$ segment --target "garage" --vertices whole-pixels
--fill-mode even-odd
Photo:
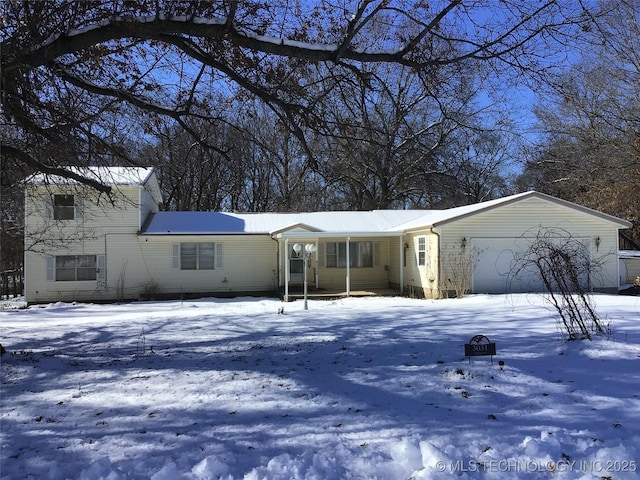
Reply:
[[[522,260],[525,253],[536,239],[519,237],[517,238],[482,238],[472,239],[472,251],[474,256],[471,288],[474,293],[524,293],[531,292],[538,293],[546,290],[536,266],[528,265]],[[568,245],[572,248],[579,248],[584,255],[584,265],[577,255],[573,261],[577,261],[582,269],[590,262],[589,239],[563,239],[554,237],[550,240],[561,248],[568,248],[562,244]],[[581,287],[587,291],[592,290],[589,275],[589,270],[579,272]]]
[[[505,293],[540,292],[544,291],[544,287],[537,272],[531,268],[524,268],[516,272],[516,260],[528,247],[531,241],[523,238],[514,239],[496,238],[478,238],[472,240],[471,244],[474,257],[472,275],[472,292],[477,293]]]
[[[548,249],[541,255],[555,257],[554,264],[561,265],[562,271],[572,271],[566,266],[569,262],[579,269],[580,290],[613,293],[619,289],[618,230],[632,226],[630,222],[560,199],[536,192],[527,192],[508,197],[444,211],[433,215],[434,221],[427,230],[417,231],[418,235],[436,234],[437,240],[434,244],[438,252],[440,285],[448,286],[447,295],[457,294],[463,279],[472,293],[539,293],[547,290],[536,266],[532,264],[527,268],[522,267],[522,257],[536,241],[540,240],[538,247]],[[563,289],[577,290],[575,286],[568,282]],[[562,252],[554,251],[556,245],[563,245]],[[595,269],[589,270],[591,263],[597,264]],[[430,282],[433,275],[425,278]]]

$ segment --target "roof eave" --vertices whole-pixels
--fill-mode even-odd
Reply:
[[[348,237],[363,238],[369,237],[373,238],[378,237],[382,238],[397,237],[404,235],[404,231],[346,231],[342,232],[338,231],[320,231],[314,232],[286,231],[271,235],[275,238],[281,239],[300,238],[344,238]]]

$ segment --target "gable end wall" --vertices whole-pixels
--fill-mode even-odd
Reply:
[[[441,234],[441,255],[459,249],[463,239],[466,239],[467,250],[471,252],[474,239],[501,239],[508,238],[535,237],[541,227],[563,229],[570,233],[572,237],[582,239],[590,245],[592,258],[599,258],[602,262],[602,271],[592,279],[593,289],[599,291],[617,291],[618,283],[618,264],[617,260],[618,238],[618,228],[610,222],[574,209],[569,208],[538,198],[530,198],[453,222],[444,225],[438,229]],[[449,276],[450,272],[443,268],[443,276]],[[596,238],[599,238],[599,246],[596,248]]]

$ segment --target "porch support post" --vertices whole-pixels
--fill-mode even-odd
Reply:
[[[347,237],[346,240],[346,295],[350,297],[350,237]]]
[[[284,254],[285,263],[284,267],[285,271],[285,284],[284,301],[288,303],[289,289],[289,279],[290,275],[289,268],[289,240],[287,237],[285,240],[285,256]]]
[[[319,262],[319,240],[316,240],[315,245],[316,247],[315,252],[314,275],[315,289],[319,288],[318,264]]]
[[[404,236],[400,236],[399,249],[399,279],[400,293],[404,293]]]

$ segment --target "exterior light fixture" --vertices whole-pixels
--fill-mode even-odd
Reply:
[[[316,251],[317,247],[314,243],[308,243],[304,245],[301,243],[295,243],[292,248],[298,257],[304,251],[303,257],[304,263],[303,269],[304,273],[304,309],[308,311],[308,288],[307,273],[308,263],[310,259],[312,254]]]

